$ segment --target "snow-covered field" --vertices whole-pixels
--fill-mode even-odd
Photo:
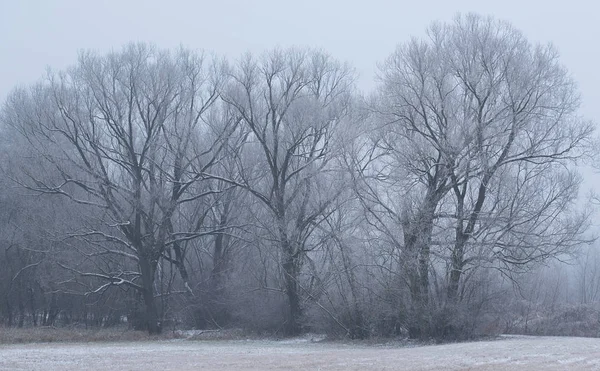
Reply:
[[[500,340],[415,347],[349,345],[337,343],[301,341],[188,341],[184,340],[152,342],[96,343],[85,344],[51,343],[0,346],[0,370],[215,370],[446,370],[600,370],[600,339],[559,337],[515,337]]]

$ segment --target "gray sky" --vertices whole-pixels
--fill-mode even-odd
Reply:
[[[533,41],[553,42],[561,53],[563,62],[578,81],[583,98],[582,114],[600,122],[600,51],[597,38],[600,34],[600,7],[592,0],[499,0],[495,1],[473,0],[452,1],[318,0],[248,0],[148,1],[103,0],[0,0],[0,102],[16,84],[31,83],[42,76],[47,65],[58,70],[74,63],[79,48],[106,51],[119,48],[128,41],[151,41],[161,47],[171,48],[181,45],[236,57],[246,51],[258,51],[276,46],[303,45],[319,47],[354,65],[361,75],[360,85],[364,90],[371,87],[376,63],[390,54],[398,43],[423,34],[426,27],[434,20],[449,20],[458,12],[472,11],[510,21]]]
[[[561,54],[562,60],[578,82],[583,101],[581,114],[600,123],[600,6],[593,0],[415,0],[409,1],[357,0],[247,0],[168,0],[0,0],[0,103],[4,100],[9,91],[18,84],[29,84],[41,78],[47,65],[59,70],[75,62],[78,49],[105,51],[118,48],[131,41],[151,41],[160,47],[171,48],[181,45],[214,52],[235,58],[245,51],[259,52],[267,48],[296,45],[322,48],[339,59],[352,63],[361,75],[360,84],[361,89],[371,89],[376,63],[390,55],[397,44],[406,41],[409,37],[423,35],[426,27],[434,20],[450,20],[458,12],[475,12],[510,21],[533,42],[553,42]],[[598,179],[585,170],[588,189]]]

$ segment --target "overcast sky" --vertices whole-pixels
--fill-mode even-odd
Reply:
[[[509,0],[487,1],[479,0],[449,1],[319,0],[247,0],[149,1],[113,0],[0,0],[0,102],[16,84],[31,83],[42,76],[47,65],[59,70],[75,62],[78,49],[92,49],[103,51],[118,48],[129,41],[150,41],[161,47],[172,48],[181,44],[188,47],[208,50],[234,57],[246,51],[258,51],[276,46],[298,45],[319,47],[354,65],[361,75],[360,85],[364,90],[371,87],[376,63],[390,54],[397,44],[424,33],[425,28],[434,20],[450,20],[456,13],[472,11],[510,21],[532,41],[553,42],[561,53],[563,62],[578,81],[583,98],[582,114],[600,122],[600,14],[600,7],[592,0]]]
[[[339,59],[352,63],[361,75],[360,86],[365,91],[372,87],[376,63],[386,58],[398,44],[413,36],[423,36],[426,27],[434,20],[449,21],[458,12],[475,12],[509,21],[533,42],[553,42],[561,54],[562,60],[579,84],[583,104],[581,112],[588,118],[600,123],[600,6],[593,0],[447,0],[428,1],[342,0],[199,0],[195,1],[117,0],[0,0],[0,103],[15,85],[33,83],[42,76],[47,66],[58,69],[74,64],[79,49],[106,51],[119,48],[131,41],[150,41],[160,47],[171,48],[181,45],[197,49],[203,49],[236,58],[245,51],[259,52],[267,48],[296,45],[322,48]]]

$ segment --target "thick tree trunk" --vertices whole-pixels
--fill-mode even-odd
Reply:
[[[410,338],[421,338],[421,319],[422,313],[420,309],[421,289],[419,282],[419,274],[416,262],[416,258],[411,256],[405,269],[409,286],[411,303],[408,315],[408,330]]]
[[[406,267],[412,304],[411,307],[411,320],[408,327],[410,337],[424,339],[429,337],[431,332],[430,323],[431,309],[429,305],[429,273],[431,236],[433,231],[433,224],[435,208],[436,203],[429,198],[426,198],[425,207],[415,218],[405,224],[405,248],[407,252],[406,257],[408,260]]]
[[[297,335],[301,332],[300,319],[301,313],[300,298],[297,281],[298,279],[298,265],[297,258],[288,253],[283,264],[283,268],[285,277],[285,285],[288,302],[288,311],[286,320],[285,331],[286,335],[291,336]]]
[[[154,290],[153,286],[154,282],[154,267],[151,261],[147,257],[141,256],[139,260],[143,287],[142,294],[145,306],[145,325],[150,335],[161,334],[161,329],[156,303],[154,296]]]
[[[464,264],[464,247],[465,243],[460,239],[456,242],[452,253],[451,264],[447,294],[449,304],[453,305],[457,304],[459,298],[458,295],[460,281]]]
[[[211,296],[218,296],[222,290],[222,281],[225,265],[223,253],[224,248],[223,243],[223,234],[218,234],[215,239],[213,255],[213,267],[211,271],[210,278],[210,286]]]
[[[210,274],[209,291],[209,296],[211,315],[212,320],[220,326],[224,325],[229,320],[229,314],[227,310],[227,307],[223,301],[225,293],[225,277],[227,266],[226,250],[228,242],[228,236],[221,233],[215,237],[213,256],[213,267]],[[221,217],[221,221],[220,228],[224,228],[227,222],[225,217]]]
[[[460,328],[457,327],[455,321],[459,305],[461,300],[459,296],[459,290],[461,277],[464,264],[464,241],[461,239],[457,239],[452,253],[450,270],[449,279],[447,290],[447,301],[444,310],[445,311],[443,319],[436,331],[442,336],[447,339],[456,339],[460,332]]]
[[[278,199],[278,212],[276,216],[278,225],[280,244],[282,255],[282,264],[284,279],[285,291],[288,303],[288,309],[285,321],[284,330],[286,335],[291,336],[298,335],[301,331],[300,319],[301,315],[300,296],[298,283],[299,267],[300,269],[299,258],[299,254],[297,250],[297,246],[293,245],[287,232],[284,203],[281,195]]]
[[[222,295],[223,289],[223,279],[224,279],[227,262],[226,251],[229,241],[229,237],[223,233],[218,233],[215,238],[213,256],[213,266],[210,277],[210,284],[211,294],[216,297]],[[228,222],[226,214],[223,214],[220,219],[218,228],[222,230],[226,228]]]
[[[419,269],[420,303],[424,308],[428,306],[429,302],[429,274],[430,252],[430,248],[429,244],[423,244],[419,250]]]

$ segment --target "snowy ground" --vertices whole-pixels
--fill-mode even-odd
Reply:
[[[268,369],[291,370],[587,370],[600,370],[600,339],[559,337],[508,337],[502,340],[415,347],[346,345],[347,344],[301,341],[188,341],[184,340],[151,342],[99,343],[82,344],[50,343],[0,346],[0,370],[223,370],[264,370]]]

